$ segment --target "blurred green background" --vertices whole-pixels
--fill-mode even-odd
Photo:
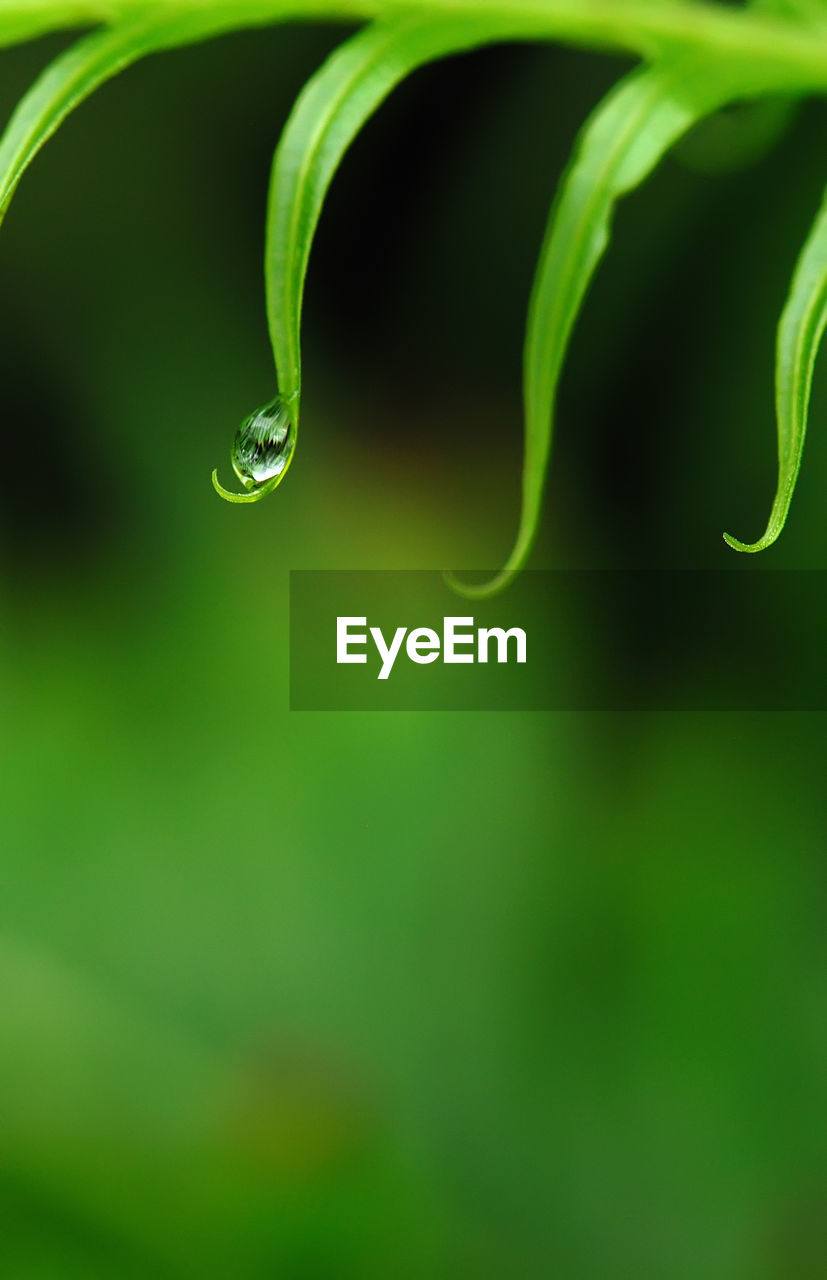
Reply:
[[[548,203],[580,122],[626,64],[560,49],[497,49],[434,66],[400,89],[353,148],[326,207],[308,282],[303,436],[288,483],[259,508],[229,508],[211,490],[212,466],[227,480],[235,424],[274,390],[260,272],[268,162],[293,96],[343,31],[299,26],[233,37],[147,61],[102,91],[70,120],[27,176],[0,237],[2,408],[6,462],[1,494],[0,1272],[14,1280],[115,1277],[560,1277],[567,1280],[811,1280],[827,1273],[824,1170],[827,1045],[823,714],[289,714],[287,586],[289,568],[493,567],[501,562],[515,524],[520,458],[520,353],[525,302]],[[614,248],[593,290],[567,365],[545,527],[534,567],[752,568],[722,544],[722,529],[753,538],[762,528],[774,483],[773,332],[795,256],[821,196],[825,106],[803,107],[777,151],[752,167],[679,154],[620,210]],[[827,375],[817,375],[811,436],[790,526],[763,566],[826,568]],[[64,40],[4,52],[0,103],[4,116]]]

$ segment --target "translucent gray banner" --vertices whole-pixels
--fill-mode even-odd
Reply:
[[[750,570],[720,572],[577,572],[526,572],[504,592],[490,599],[475,600],[456,595],[438,571],[294,571],[291,575],[291,707],[295,710],[716,710],[827,710],[827,572]]]

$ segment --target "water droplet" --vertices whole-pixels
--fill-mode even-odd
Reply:
[[[232,464],[238,478],[248,490],[252,490],[279,475],[289,463],[295,444],[295,426],[284,398],[277,396],[271,402],[255,411],[242,422],[236,434],[232,448]]]

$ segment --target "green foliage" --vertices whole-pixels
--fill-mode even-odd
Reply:
[[[552,211],[534,282],[529,311],[524,363],[525,439],[521,522],[515,544],[504,570],[489,583],[477,587],[461,586],[462,593],[481,597],[500,589],[523,567],[536,534],[552,440],[555,395],[569,339],[591,279],[609,243],[612,213],[618,198],[642,182],[673,143],[697,121],[727,98],[726,91],[715,77],[700,76],[695,62],[656,65],[629,76],[611,93],[586,125]]]
[[[497,15],[483,18],[438,20],[432,17],[408,16],[376,22],[339,48],[307,85],[287,123],[275,155],[269,197],[266,266],[268,314],[281,392],[289,399],[301,392],[300,326],[302,299],[310,250],[329,185],[352,140],[396,85],[419,67],[438,58],[506,37],[511,23]]]
[[[815,0],[766,0],[750,9],[734,10],[694,0],[620,0],[598,5],[577,0],[417,0],[402,8],[389,0],[237,0],[115,0],[103,7],[94,0],[8,0],[0,16],[0,43],[9,43],[55,27],[100,21],[111,23],[73,46],[44,73],[16,111],[0,144],[0,218],[29,162],[73,107],[105,80],[144,54],[230,29],[304,14],[377,19],[335,52],[300,95],[276,152],[270,191],[266,264],[268,316],[279,381],[279,392],[297,429],[301,394],[300,312],[311,246],[329,185],[351,141],[393,88],[418,67],[439,57],[496,41],[556,38],[635,51],[650,64],[616,87],[587,124],[554,204],[540,257],[529,309],[524,366],[525,446],[521,519],[515,545],[502,571],[488,585],[457,588],[475,596],[501,588],[524,565],[536,534],[551,447],[556,392],[567,347],[590,281],[608,244],[616,200],[643,181],[673,144],[694,124],[728,103],[784,93],[791,98],[827,90],[827,6]],[[822,212],[801,258],[779,329],[776,373],[780,482],[767,529],[760,541],[748,545],[726,535],[731,547],[754,552],[771,544],[783,528],[800,465],[814,359],[827,318],[827,213]],[[254,502],[279,484],[287,468],[241,495],[217,490],[231,501]]]
[[[752,544],[746,544],[728,534],[724,535],[729,545],[738,551],[755,552],[765,549],[775,541],[784,527],[801,464],[807,421],[814,364],[827,321],[827,202],[820,211],[797,264],[788,300],[779,325],[776,354],[776,412],[778,431],[778,485],[767,527],[762,537]]]
[[[275,154],[268,205],[266,265],[267,310],[281,396],[289,407],[296,429],[300,413],[301,379],[300,333],[302,301],[310,251],[328,188],[349,146],[367,120],[397,84],[417,68],[446,55],[504,38],[512,28],[509,20],[495,14],[487,17],[442,20],[412,15],[376,21],[338,49],[304,88],[288,121]],[[254,502],[274,489],[281,477],[265,482],[245,495],[226,491],[213,474],[213,482],[220,495],[231,502]]]
[[[73,45],[66,53],[54,61],[19,104],[0,142],[0,219],[4,215],[22,175],[39,150],[69,113],[105,81],[127,66],[145,51],[150,30],[141,20],[103,29]]]

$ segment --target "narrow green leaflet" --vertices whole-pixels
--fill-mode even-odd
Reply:
[[[352,140],[393,89],[414,70],[441,57],[495,41],[521,38],[521,25],[513,17],[494,14],[482,16],[405,16],[376,22],[339,47],[301,92],[275,152],[269,195],[266,259],[267,311],[279,385],[279,400],[292,419],[294,446],[299,414],[301,387],[300,327],[304,286],[311,247],[328,188]],[[256,502],[279,485],[289,465],[289,458],[276,475],[245,493],[231,493],[221,486],[214,471],[213,482],[218,494],[232,502]],[[243,423],[234,451],[247,445]],[[261,420],[257,413],[245,423]]]
[[[268,315],[281,392],[288,398],[301,391],[300,335],[301,307],[310,250],[328,187],[351,142],[393,88],[417,68],[440,57],[502,37],[508,25],[501,20],[467,21],[405,17],[374,24],[339,48],[303,90],[288,121],[275,154],[270,188],[266,264]]]
[[[275,155],[269,204],[267,259],[268,318],[280,383],[280,396],[244,421],[234,449],[234,468],[251,491],[231,495],[213,477],[217,490],[230,501],[253,502],[276,487],[288,470],[295,444],[301,388],[300,322],[303,292],[311,245],[328,187],[352,139],[393,88],[417,67],[443,56],[494,41],[530,38],[537,34],[531,13],[435,12],[424,16],[410,13],[377,21],[339,49],[302,92]],[[525,425],[522,512],[516,543],[503,570],[487,585],[456,586],[469,595],[486,595],[504,586],[525,562],[536,532],[552,439],[554,400],[567,345],[589,282],[607,246],[615,202],[644,179],[668,149],[695,122],[738,95],[739,74],[712,73],[709,60],[683,57],[637,72],[616,88],[587,124],[555,203],[539,262],[529,310],[524,369]],[[161,11],[145,10],[80,40],[46,69],[16,109],[0,142],[0,222],[27,166],[70,111],[104,82],[147,53],[204,38],[234,24],[238,16],[220,9]],[[827,319],[827,209],[825,205],[801,257],[779,329],[777,356],[779,484],[766,533],[751,545],[724,535],[733,548],[754,552],[772,544],[783,527],[800,466],[814,362]],[[761,85],[751,83],[753,67],[740,92],[759,92]]]
[[[21,177],[39,150],[71,111],[100,85],[138,57],[141,51],[140,39],[146,29],[146,23],[129,22],[115,28],[101,30],[79,41],[51,64],[19,103],[0,141],[0,219],[4,216]]]
[[[749,545],[725,533],[726,542],[737,551],[756,552],[767,548],[777,539],[785,524],[800,468],[805,437],[814,364],[827,321],[827,197],[824,202],[798,261],[787,302],[780,320],[776,348],[776,406],[778,445],[778,484],[766,530],[759,540]]]
[[[551,443],[555,394],[568,340],[590,279],[608,243],[612,213],[617,199],[642,181],[669,148],[695,122],[722,104],[731,94],[714,75],[685,60],[636,72],[616,88],[588,123],[555,205],[538,267],[529,313],[525,358],[525,449],[521,522],[515,546],[503,571],[490,583],[473,587],[455,586],[471,595],[486,595],[505,585],[523,565],[535,536]],[[309,255],[327,189],[351,141],[394,86],[419,65],[452,52],[515,34],[490,18],[437,23],[410,16],[373,24],[335,52],[302,92],[276,151],[270,190],[266,268],[269,322],[282,400],[297,427],[301,392],[301,309]],[[213,475],[216,490],[229,501],[256,501],[279,484],[282,473],[244,495],[227,492]]]
[[[525,444],[520,525],[514,547],[503,569],[487,583],[471,586],[450,580],[465,596],[482,597],[502,589],[523,567],[537,531],[553,433],[555,397],[568,342],[589,284],[609,242],[612,217],[617,200],[644,180],[672,145],[695,123],[724,103],[733,93],[708,69],[683,61],[638,70],[620,83],[601,104],[585,126],[554,203],[536,272],[529,308],[524,359]]]
[[[21,177],[39,150],[70,113],[100,86],[138,59],[155,51],[209,36],[216,24],[214,18],[196,12],[137,17],[123,20],[115,26],[102,28],[79,40],[48,66],[17,106],[0,141],[0,221],[5,214]]]

